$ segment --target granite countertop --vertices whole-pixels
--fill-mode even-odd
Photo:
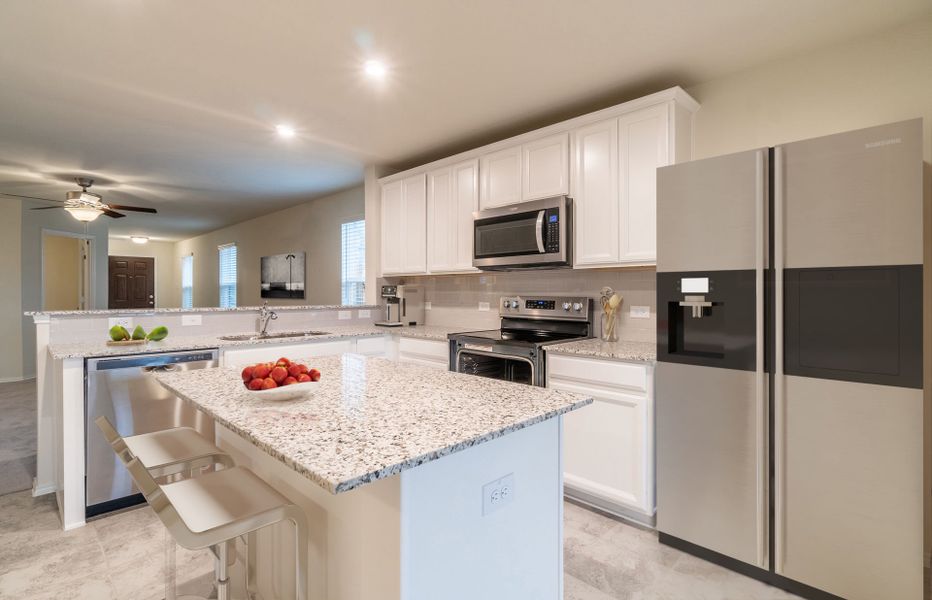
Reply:
[[[389,334],[405,337],[436,340],[446,342],[448,334],[463,331],[464,328],[422,325],[390,328],[380,327],[370,324],[342,326],[324,326],[313,329],[327,333],[310,337],[288,338],[276,338],[236,341],[222,340],[215,334],[180,336],[169,335],[166,339],[160,342],[150,342],[140,345],[110,346],[104,341],[52,343],[48,345],[49,354],[55,359],[117,356],[214,348],[224,348],[273,344],[313,343],[350,337],[376,337]]]
[[[560,415],[592,403],[591,397],[451,372],[439,371],[423,366],[349,354],[308,359],[306,363],[323,372],[319,388],[308,398],[283,402],[261,401],[250,395],[242,384],[238,367],[153,374],[170,392],[193,404],[225,426],[332,493],[342,493]]]
[[[557,354],[572,354],[624,361],[645,362],[656,362],[656,344],[652,342],[622,341],[612,342],[605,342],[598,338],[546,345],[546,352]]]
[[[243,306],[230,308],[212,307],[184,308],[118,309],[120,310],[107,309],[50,311],[32,311],[24,312],[24,316],[46,316],[69,317],[119,315],[141,315],[187,313],[228,312],[257,312],[262,308],[258,306]],[[276,305],[268,307],[276,311],[354,310],[378,310],[382,307],[378,305]]]

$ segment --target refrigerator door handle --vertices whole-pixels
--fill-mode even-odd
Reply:
[[[766,184],[766,174],[765,150],[758,150],[755,157],[756,168],[755,227],[756,233],[755,248],[755,396],[757,451],[757,510],[758,548],[757,556],[758,566],[766,569],[769,546],[769,471],[768,448],[768,413],[765,370],[765,336],[764,281],[766,261]]]
[[[774,439],[774,563],[775,572],[782,573],[784,568],[784,549],[785,531],[784,507],[785,472],[785,453],[784,442],[785,438],[784,357],[784,340],[783,336],[784,322],[784,217],[784,164],[783,149],[779,146],[774,149],[774,196],[773,200],[774,216],[774,310],[774,397],[773,401],[774,417],[773,431]]]

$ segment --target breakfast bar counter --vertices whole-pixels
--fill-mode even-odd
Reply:
[[[305,510],[310,525],[309,556],[309,599],[373,600],[498,597],[557,600],[562,597],[562,415],[593,402],[584,396],[350,354],[300,360],[322,372],[320,384],[305,398],[276,402],[257,398],[244,388],[238,369],[224,368],[154,374],[160,384],[217,420],[219,446]],[[260,537],[258,580],[265,597],[291,597],[293,588],[289,550],[293,541],[286,527]]]

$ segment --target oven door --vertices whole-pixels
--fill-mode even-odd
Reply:
[[[568,236],[572,230],[569,226],[571,200],[563,196],[482,211],[474,213],[474,266],[486,270],[526,268],[551,268],[570,265],[569,249],[571,245]]]
[[[530,385],[537,385],[537,366],[533,360],[522,356],[501,354],[491,351],[467,347],[463,347],[456,350],[455,361],[455,371],[457,372]]]

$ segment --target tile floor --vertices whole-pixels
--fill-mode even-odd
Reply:
[[[35,379],[29,381],[0,384],[0,445],[0,495],[31,488],[35,472],[36,444],[35,440],[36,424]]]

